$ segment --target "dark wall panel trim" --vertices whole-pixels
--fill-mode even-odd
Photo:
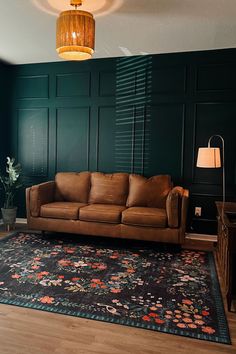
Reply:
[[[20,85],[20,83],[15,87],[17,88],[16,93],[16,99],[24,101],[25,100],[33,100],[48,99],[49,97],[49,75],[41,74],[43,75],[31,75],[19,76],[16,78],[16,82],[20,80],[24,81],[24,85]],[[27,88],[26,82],[29,80],[30,80],[32,84],[33,80],[35,81],[33,82],[39,81],[39,79],[44,79],[46,87],[45,86],[44,91],[42,88],[38,91],[42,94],[41,95],[37,95],[32,93],[32,89],[33,85],[31,85],[31,89],[29,91],[29,96],[21,96],[22,92],[22,89],[24,89],[26,85]]]

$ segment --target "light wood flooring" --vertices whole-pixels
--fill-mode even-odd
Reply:
[[[201,340],[197,340],[175,335],[170,335],[158,332],[102,322],[67,316],[19,307],[0,304],[0,354],[100,354],[119,354],[123,353],[132,354],[196,354],[210,354],[227,353],[236,354],[236,314],[226,312],[230,330],[232,345],[225,345]],[[199,249],[213,249],[213,244],[201,241],[196,242],[189,240],[185,247]],[[0,230],[0,237],[7,233]],[[23,225],[17,225],[17,229],[23,228]]]

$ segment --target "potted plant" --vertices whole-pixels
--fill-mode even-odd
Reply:
[[[14,158],[7,157],[7,163],[6,170],[7,174],[6,176],[1,174],[0,175],[0,182],[2,186],[2,188],[4,192],[4,203],[3,208],[1,208],[3,222],[7,227],[9,231],[10,227],[14,225],[16,219],[17,207],[14,206],[14,199],[16,191],[23,185],[19,182],[19,178],[21,171],[21,165],[19,164],[15,164],[14,166],[15,160]]]

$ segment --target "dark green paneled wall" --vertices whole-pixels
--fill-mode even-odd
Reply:
[[[0,84],[1,82],[0,89],[0,168],[2,169],[3,164],[6,162],[5,157],[10,146],[9,137],[9,127],[8,122],[9,124],[8,106],[9,90],[9,85],[8,87],[10,77],[8,69],[9,67],[5,64],[1,62],[0,63]]]
[[[10,149],[10,128],[9,109],[9,105],[10,91],[9,91],[11,79],[11,75],[9,71],[9,66],[2,62],[0,62],[0,119],[0,169],[1,173],[5,172],[6,161],[6,157],[9,153]],[[3,204],[3,191],[0,185],[0,206],[4,205]]]
[[[109,172],[122,171],[140,173],[149,176],[156,174],[170,174],[175,182],[189,188],[191,192],[191,200],[189,218],[189,229],[198,232],[215,232],[215,212],[214,201],[221,199],[221,171],[205,171],[195,168],[197,146],[206,145],[211,134],[224,135],[226,147],[226,165],[227,193],[229,201],[235,199],[236,123],[236,49],[226,50],[93,60],[79,63],[69,62],[11,66],[12,81],[11,104],[10,112],[12,152],[23,165],[27,185],[52,179],[57,171],[78,171],[85,170]],[[202,217],[196,220],[193,215],[193,206],[202,206]],[[23,207],[23,193],[20,202]],[[20,214],[24,216],[24,206]],[[220,144],[216,139],[215,144]]]

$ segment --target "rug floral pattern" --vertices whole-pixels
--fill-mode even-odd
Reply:
[[[111,243],[91,242],[80,242],[79,239],[62,236],[43,236],[35,234],[20,233],[0,242],[0,302],[100,320],[150,329],[202,339],[217,341],[224,343],[230,343],[226,321],[212,254],[204,252],[174,249],[170,250],[161,246],[151,248],[146,245],[138,248],[134,242],[131,247],[118,246]]]

